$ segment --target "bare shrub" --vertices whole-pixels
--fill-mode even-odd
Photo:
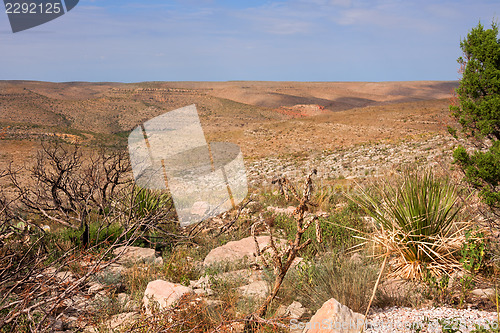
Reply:
[[[272,266],[274,270],[275,279],[271,293],[266,299],[256,312],[250,318],[262,318],[266,313],[269,306],[277,294],[290,267],[300,251],[307,247],[312,241],[310,238],[303,242],[302,236],[314,221],[316,232],[316,239],[321,243],[321,231],[317,215],[311,215],[306,219],[306,213],[309,209],[309,206],[316,206],[310,199],[313,191],[312,180],[312,176],[317,173],[314,169],[306,178],[302,196],[299,196],[297,191],[286,178],[280,178],[272,182],[279,184],[280,193],[284,195],[287,202],[291,199],[290,195],[299,202],[298,206],[294,209],[294,214],[296,225],[296,232],[294,240],[290,242],[279,252],[269,223],[266,223],[262,219],[254,224],[251,229],[256,245],[256,255],[262,258],[267,266]],[[265,223],[266,228],[270,236],[270,244],[260,250],[256,237],[255,230],[258,225]],[[263,254],[267,251],[271,252],[272,263],[266,262]]]
[[[97,209],[100,214],[110,209],[114,195],[120,188],[131,183],[130,164],[125,151],[107,151],[103,148],[84,154],[82,147],[76,145],[68,146],[58,141],[42,142],[42,149],[38,152],[35,163],[29,170],[29,185],[22,185],[16,174],[11,172],[11,180],[17,190],[21,202],[31,211],[42,215],[51,220],[67,227],[76,228],[84,226],[86,218],[93,209]]]

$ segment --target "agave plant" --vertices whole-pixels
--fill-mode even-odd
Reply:
[[[434,275],[439,276],[443,273],[460,266],[456,254],[464,240],[463,231],[466,227],[460,227],[457,221],[457,215],[461,208],[456,187],[448,178],[441,178],[434,176],[430,170],[424,171],[411,171],[407,170],[392,183],[385,181],[371,193],[364,191],[351,199],[358,203],[375,222],[375,232],[365,239],[381,246],[386,252],[396,256],[391,263],[392,275],[408,279],[422,278],[425,270],[429,270]]]
[[[133,194],[135,198],[135,204],[133,208],[134,214],[138,217],[142,217],[142,218],[154,215],[162,209],[167,207],[171,205],[171,197],[166,193],[161,192],[143,188],[136,187]]]

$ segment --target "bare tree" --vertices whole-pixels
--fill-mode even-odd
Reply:
[[[81,147],[76,144],[72,146],[68,146],[56,141],[42,143],[42,149],[38,152],[35,164],[29,170],[30,179],[28,185],[21,184],[16,173],[11,172],[11,180],[20,195],[20,201],[29,209],[46,217],[55,222],[75,229],[84,227],[86,218],[92,209],[98,209],[99,213],[106,211],[112,203],[112,199],[118,188],[131,182],[130,171],[130,165],[125,152],[121,151],[107,151],[101,148],[96,152],[90,152],[84,156]]]
[[[8,202],[0,192],[0,330],[10,329],[15,331],[22,325],[34,333],[49,330],[50,322],[62,314],[71,311],[67,301],[84,292],[86,283],[96,272],[104,269],[116,259],[109,261],[109,255],[116,247],[131,244],[147,235],[154,228],[157,234],[163,223],[176,223],[172,205],[168,205],[142,216],[135,214],[142,202],[130,176],[128,159],[125,152],[98,150],[84,156],[81,146],[67,146],[56,142],[43,144],[33,167],[29,169],[28,183],[22,183],[18,172],[11,169],[7,172],[0,172],[0,178],[9,177],[17,193],[17,197]],[[87,243],[84,250],[78,246],[66,247],[60,244],[54,235],[46,232],[30,219],[25,218],[26,213],[35,214],[70,228],[86,227]],[[64,281],[59,278],[61,272],[69,270],[71,266],[86,262],[90,256],[91,262],[75,279]],[[98,235],[108,226],[113,224],[122,226],[112,239],[111,244],[97,241],[104,238]],[[88,243],[88,225],[92,220],[99,223],[95,243]],[[19,200],[21,204],[12,205],[12,200]]]
[[[65,249],[55,242],[53,237],[35,224],[19,215],[14,216],[12,221],[2,221],[5,231],[1,233],[0,252],[0,329],[10,329],[15,331],[22,325],[28,325],[31,332],[50,331],[51,323],[63,314],[74,312],[70,300],[91,296],[86,285],[93,276],[115,262],[123,252],[109,261],[110,254],[118,247],[130,245],[142,238],[151,230],[162,223],[166,213],[162,211],[138,218],[133,212],[137,209],[137,191],[132,187],[127,187],[114,195],[130,199],[129,204],[114,206],[100,217],[103,225],[119,222],[127,227],[122,229],[110,245],[105,242],[97,244],[93,243],[85,250],[77,246]],[[61,274],[69,270],[74,265],[82,267],[83,271],[76,274],[74,279],[61,279]],[[81,266],[82,262],[88,263],[90,258],[90,265]],[[20,221],[23,226],[22,229],[16,226]]]

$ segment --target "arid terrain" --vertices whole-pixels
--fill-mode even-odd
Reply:
[[[415,332],[432,324],[447,333],[448,318],[460,318],[462,325],[488,325],[496,319],[492,273],[496,273],[495,251],[487,248],[487,229],[473,229],[483,221],[477,197],[462,182],[463,175],[452,163],[452,151],[460,142],[470,149],[470,145],[448,133],[448,127],[457,125],[449,110],[458,82],[419,81],[415,82],[165,82],[115,83],[0,81],[0,283],[0,291],[7,294],[0,302],[0,331],[73,332],[270,332],[316,332],[293,328],[291,319],[306,323],[331,317],[330,307],[367,324],[367,332],[402,332],[394,324],[409,323]],[[202,222],[184,227],[168,193],[141,188],[132,179],[128,161],[127,138],[136,126],[165,113],[195,103],[206,140],[236,143],[242,149],[250,192],[237,208],[207,217],[207,202],[199,201],[189,206],[189,214],[203,217]],[[407,238],[427,234],[429,226],[419,226],[426,216],[444,216],[444,227],[422,241]],[[393,201],[408,211],[408,219],[397,225],[400,210],[391,211]],[[468,262],[480,262],[479,268],[467,268]],[[431,205],[418,196],[438,199]],[[297,185],[305,179],[307,185],[302,193]],[[426,250],[411,252],[417,243]],[[380,216],[373,213],[375,205],[383,212]],[[400,198],[416,199],[408,204]],[[45,139],[59,138],[43,145]],[[385,179],[384,187],[375,181]],[[369,197],[373,191],[380,199]]]
[[[88,83],[80,82],[58,83],[23,81],[1,81],[0,86],[0,140],[1,165],[29,157],[38,138],[49,135],[56,135],[66,140],[90,143],[95,141],[123,145],[129,132],[137,125],[158,115],[189,104],[196,104],[208,141],[228,141],[236,143],[240,146],[246,159],[308,155],[350,147],[357,144],[387,141],[393,142],[409,138],[417,139],[429,134],[444,134],[450,121],[448,105],[457,82],[386,82],[374,83],[352,82],[312,83],[290,82],[152,82],[126,84],[118,83]]]

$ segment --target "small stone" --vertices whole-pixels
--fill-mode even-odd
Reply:
[[[209,296],[215,295],[212,289],[208,288],[205,289],[194,289],[193,292],[198,295]]]
[[[65,282],[69,282],[75,278],[73,273],[69,271],[63,271],[56,273],[55,276],[59,281],[65,283]]]
[[[88,293],[91,294],[93,294],[98,292],[104,289],[106,287],[102,284],[97,282],[90,282],[89,285]]]
[[[157,257],[154,262],[155,264],[155,265],[159,266],[163,266],[164,262],[162,257]]]
[[[155,261],[156,257],[155,249],[144,248],[131,246],[122,246],[115,249],[112,253],[116,256],[120,255],[121,256],[117,261],[118,263],[123,264],[147,263],[151,263]]]
[[[302,306],[302,304],[296,301],[295,301],[287,307],[286,312],[289,316],[290,318],[295,319],[300,319],[307,311],[307,309],[306,308]]]
[[[118,303],[124,305],[128,302],[130,301],[130,296],[128,294],[124,293],[119,293],[117,296]]]
[[[343,305],[333,298],[332,298],[326,302],[322,306],[311,319],[309,323],[309,328],[304,332],[311,333],[359,333],[364,322],[364,316],[351,310],[347,306]]]
[[[207,256],[205,257],[204,264],[206,266],[223,262],[239,262],[244,260],[248,260],[251,262],[255,262],[255,242],[252,236],[236,241],[231,241],[224,245],[211,250]],[[270,236],[259,236],[257,239],[260,249],[262,249],[270,243]],[[279,244],[285,244],[286,242],[280,239],[275,239],[275,244],[279,249]]]
[[[122,313],[112,316],[111,319],[106,322],[106,327],[112,331],[116,330],[138,319],[139,317],[138,313],[134,312],[131,312],[127,313]]]
[[[361,264],[362,262],[362,256],[360,254],[356,252],[357,253],[355,253],[350,257],[349,261],[353,263],[354,264]]]
[[[475,289],[471,291],[471,295],[472,293],[473,295],[485,298],[490,298],[495,296],[495,289],[491,288],[486,288],[488,289]]]
[[[56,331],[63,331],[64,329],[64,324],[62,320],[58,319],[56,320],[55,320],[52,326],[53,330]]]

